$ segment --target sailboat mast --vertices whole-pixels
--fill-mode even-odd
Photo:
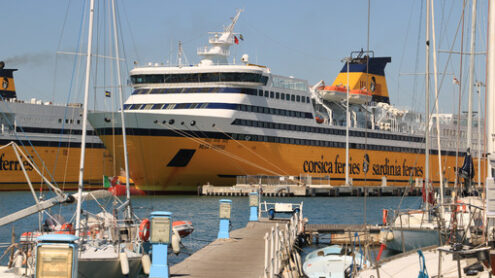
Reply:
[[[79,237],[80,229],[81,208],[82,202],[82,193],[84,185],[83,184],[85,160],[86,139],[87,131],[87,118],[88,110],[89,88],[91,61],[92,40],[93,30],[94,8],[94,0],[90,0],[90,5],[89,19],[88,36],[87,53],[86,62],[85,87],[84,91],[83,114],[81,147],[80,164],[78,184],[78,195],[76,215],[76,228],[75,235]]]
[[[435,23],[434,0],[431,0],[432,30],[433,55],[434,80],[435,104],[436,115],[437,145],[437,151],[439,178],[440,184],[439,182],[440,190],[440,203],[443,204],[444,200],[443,201],[444,195],[443,186],[443,173],[440,136],[441,136],[440,130],[439,107],[438,84],[437,54],[436,45]],[[440,206],[440,213],[443,218],[443,206]]]
[[[130,196],[129,171],[128,161],[127,144],[125,124],[124,110],[123,105],[123,97],[121,75],[119,49],[116,19],[115,8],[115,0],[112,0],[112,10],[114,38],[115,52],[116,60],[118,89],[120,101],[120,111],[122,131],[123,142],[124,158],[125,169],[126,185],[126,199],[127,207],[126,211],[128,220],[132,215],[130,201],[131,201]]]
[[[472,101],[474,81],[473,82],[474,70],[474,62],[475,64],[474,57],[475,46],[476,26],[476,20],[477,0],[472,0],[472,12],[471,33],[470,56],[469,78],[469,82],[468,89],[469,87],[468,96],[468,108],[467,131],[467,148],[472,149]]]
[[[425,59],[426,57],[425,64],[426,71],[425,80],[425,179],[425,185],[424,187],[426,192],[428,192],[429,184],[429,164],[430,142],[430,136],[429,132],[430,120],[430,113],[429,109],[430,99],[430,81],[429,77],[430,61],[430,6],[430,0],[427,0],[426,9],[426,33],[425,38],[426,44]],[[428,202],[426,202],[426,203],[428,207]]]
[[[495,71],[495,7],[493,2],[489,1],[488,33],[487,62],[486,98],[487,106],[485,114],[486,114],[486,125],[487,147],[487,156],[489,160],[487,172],[487,180],[493,180],[494,175],[493,168],[495,165],[495,153],[494,149],[495,143]]]

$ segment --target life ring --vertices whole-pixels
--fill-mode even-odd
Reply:
[[[139,228],[139,238],[144,241],[148,241],[149,240],[150,232],[150,223],[149,219],[146,218],[141,221]]]
[[[382,222],[385,226],[387,224],[388,212],[388,210],[387,209],[383,209],[382,212]]]
[[[455,203],[457,203],[456,210],[456,212],[465,212],[467,211],[466,206],[466,204],[459,200]]]
[[[75,234],[74,228],[72,223],[71,223],[65,222],[67,223],[62,224],[61,228],[57,231],[55,232],[58,234]]]

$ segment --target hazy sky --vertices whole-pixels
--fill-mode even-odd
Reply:
[[[311,85],[322,79],[331,83],[342,66],[340,61],[352,51],[367,47],[368,0],[327,1],[203,1],[123,0],[118,1],[124,52],[127,65],[122,71],[130,70],[134,61],[143,64],[150,62],[167,63],[177,63],[177,41],[182,41],[185,54],[190,65],[200,62],[196,52],[197,48],[207,44],[208,32],[219,31],[228,24],[238,8],[244,9],[235,30],[245,38],[239,45],[231,48],[231,55],[238,63],[242,54],[249,54],[251,62],[268,66],[274,74],[289,75],[308,80]],[[18,98],[27,100],[34,97],[59,103],[72,102],[81,102],[83,63],[73,55],[55,54],[59,52],[86,52],[87,21],[87,1],[19,0],[1,2],[2,42],[0,46],[0,59],[6,61],[7,67],[20,69],[15,73]],[[422,110],[424,106],[424,77],[404,74],[411,73],[424,73],[425,0],[371,0],[369,48],[374,51],[376,56],[392,56],[392,62],[386,69],[391,102],[399,106]],[[462,13],[462,1],[436,0],[435,5],[435,18],[438,49],[449,50],[452,44],[455,51],[460,51],[462,31],[457,29]],[[447,67],[447,75],[441,89],[440,105],[442,112],[451,112],[457,104],[457,89],[452,83],[452,73],[459,79],[460,71],[460,55],[453,55]],[[103,17],[109,10],[105,1],[97,1],[97,18],[96,29],[98,53],[110,56],[109,36],[104,32],[108,27],[108,18]],[[97,99],[99,109],[111,108],[111,100],[103,97],[103,87],[109,83],[106,79],[113,77],[109,60],[96,68],[98,79],[93,85],[92,100]],[[487,0],[478,0],[478,23],[476,51],[481,52],[486,49],[486,28]],[[465,52],[469,51],[469,39],[471,20],[471,2],[466,0],[463,41]],[[484,80],[484,55],[476,57],[476,80]],[[469,56],[463,56],[463,82],[467,85]],[[439,53],[439,71],[443,73],[447,60],[447,54]],[[124,94],[129,95],[131,90],[127,88]],[[468,99],[464,91],[463,99]]]

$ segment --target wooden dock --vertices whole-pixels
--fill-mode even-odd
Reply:
[[[171,267],[170,272],[172,277],[180,277],[182,276],[190,278],[202,277],[229,277],[233,278],[240,277],[247,278],[251,277],[256,278],[263,277],[264,271],[265,249],[265,242],[264,237],[277,223],[285,225],[288,221],[278,220],[262,220],[259,222],[249,222],[245,228],[235,230],[230,233],[230,239],[218,239],[195,253],[183,261]]]

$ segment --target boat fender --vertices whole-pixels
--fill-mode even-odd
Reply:
[[[388,210],[387,209],[383,209],[382,212],[382,224],[386,225],[387,223],[388,214]]]
[[[172,235],[172,249],[174,254],[178,255],[180,252],[180,243],[181,241],[180,236],[175,230]]]
[[[128,257],[126,253],[125,252],[121,252],[119,257],[120,263],[121,271],[123,275],[128,275],[129,273],[129,266]]]
[[[151,264],[151,260],[149,255],[148,254],[144,254],[141,259],[142,263],[143,272],[147,275],[149,275]]]
[[[268,215],[269,213],[269,218],[270,220],[274,219],[275,213],[275,211],[272,207],[270,210],[269,208]]]
[[[387,232],[386,236],[386,240],[389,241],[393,240],[394,238],[394,236],[392,232],[390,231],[388,232]]]
[[[459,200],[457,202],[456,212],[465,212],[467,211],[466,206],[466,204]]]
[[[150,232],[150,223],[149,219],[146,218],[142,220],[139,227],[139,238],[144,241],[146,242],[149,240]]]

